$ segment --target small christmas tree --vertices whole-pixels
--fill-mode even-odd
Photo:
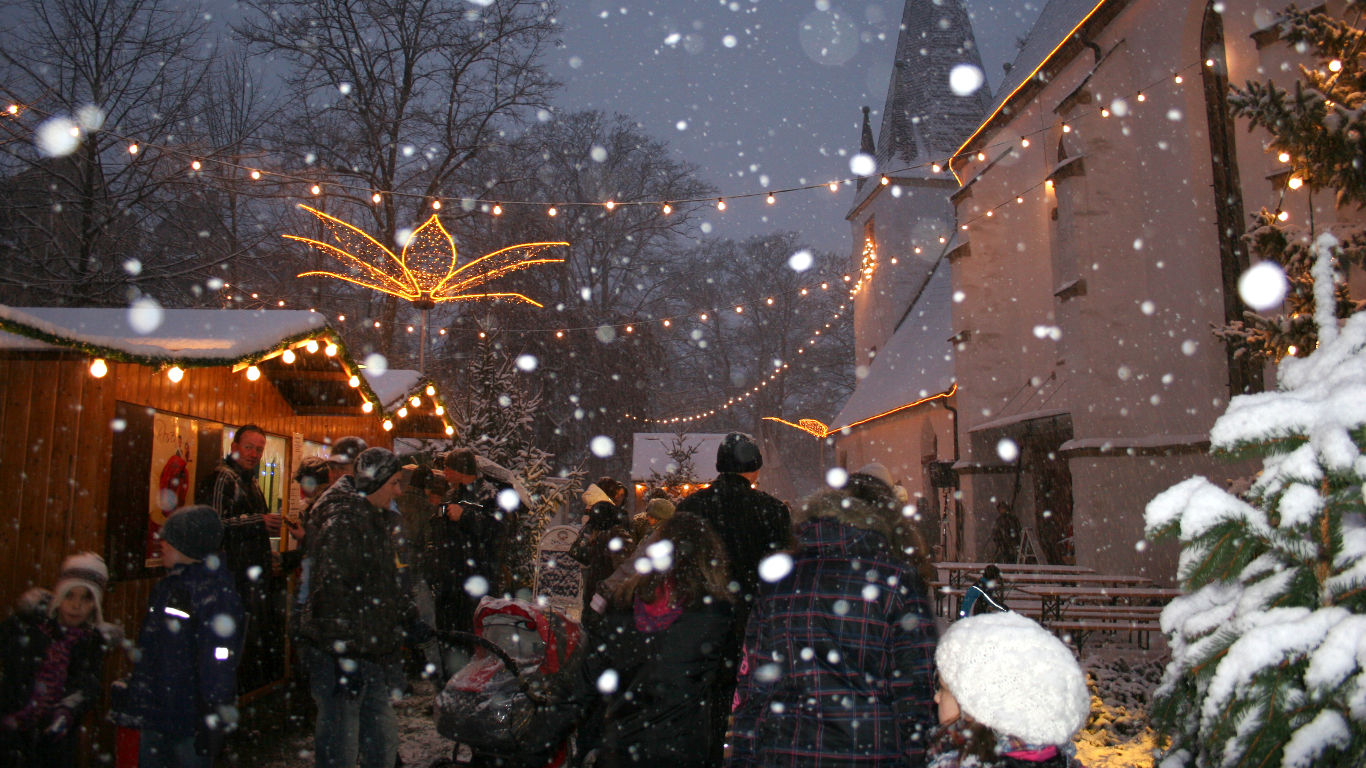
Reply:
[[[680,497],[688,494],[681,492],[684,486],[696,486],[698,482],[696,475],[695,458],[700,449],[700,444],[690,443],[686,433],[680,432],[675,434],[672,440],[664,449],[670,461],[665,467],[665,473],[660,473],[652,468],[650,477],[646,483],[649,491],[663,489],[673,497]]]
[[[561,476],[555,475],[552,455],[529,442],[532,431],[530,427],[541,406],[541,396],[527,387],[515,361],[505,354],[495,334],[485,329],[470,358],[467,400],[454,409],[453,416],[458,424],[457,443],[510,471],[519,479],[531,500],[530,508],[521,512],[518,527],[507,549],[513,588],[531,588],[537,547],[548,522],[574,489],[575,481],[582,473],[577,470]]]
[[[1290,8],[1278,23],[1282,40],[1309,55],[1315,66],[1302,66],[1292,94],[1270,82],[1250,82],[1230,95],[1233,115],[1249,119],[1251,129],[1262,128],[1273,134],[1267,148],[1287,164],[1283,178],[1288,195],[1301,186],[1309,191],[1334,190],[1338,206],[1366,206],[1366,116],[1361,111],[1366,101],[1366,33],[1360,25],[1366,0],[1345,0],[1342,17],[1329,14],[1326,10],[1304,11]],[[1317,339],[1311,269],[1314,259],[1312,221],[1284,223],[1279,205],[1275,211],[1261,210],[1246,237],[1259,259],[1277,264],[1285,271],[1289,285],[1282,312],[1271,314],[1249,311],[1239,320],[1216,330],[1216,335],[1231,345],[1237,354],[1272,361],[1313,350]],[[1361,266],[1366,258],[1366,240],[1360,232],[1337,228],[1339,243],[1334,255],[1343,270]],[[1339,317],[1346,317],[1363,306],[1352,298],[1345,282],[1335,284],[1332,303]]]
[[[1306,357],[1284,357],[1278,369],[1278,391],[1236,397],[1210,432],[1214,451],[1231,457],[1262,456],[1263,470],[1242,499],[1197,476],[1160,493],[1146,508],[1148,537],[1176,536],[1183,545],[1178,573],[1187,594],[1173,601],[1161,618],[1173,654],[1155,698],[1154,721],[1172,738],[1160,768],[1248,766],[1366,766],[1366,500],[1363,496],[1366,456],[1366,313],[1354,315],[1341,326],[1334,310],[1336,238],[1323,234],[1314,244],[1313,278],[1318,348]]]

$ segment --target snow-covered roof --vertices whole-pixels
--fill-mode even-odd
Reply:
[[[328,327],[323,314],[301,310],[261,310],[110,308],[12,307],[0,305],[0,349],[80,349],[90,353],[124,357],[151,364],[159,362],[199,365],[230,364],[272,351],[287,341],[320,333]]]
[[[1010,98],[1059,47],[1076,27],[1092,13],[1106,3],[1096,0],[1050,0],[1041,12],[1000,86],[986,113],[987,121],[969,136],[976,136]]]
[[[660,475],[667,474],[671,460],[667,451],[676,441],[676,433],[635,433],[633,437],[632,464],[631,479],[636,480],[646,480],[652,476],[652,471]],[[716,477],[715,464],[716,452],[726,434],[688,433],[685,437],[686,445],[699,447],[694,456],[694,466],[697,480],[707,482]]]
[[[369,369],[365,369],[362,374],[380,400],[386,411],[392,409],[400,400],[404,399],[426,381],[426,377],[419,371],[403,369],[388,369],[381,373],[376,373]]]
[[[864,377],[830,426],[832,431],[868,419],[933,395],[949,391],[956,382],[952,342],[952,285],[950,268],[947,259],[941,259],[911,310],[873,361]]]

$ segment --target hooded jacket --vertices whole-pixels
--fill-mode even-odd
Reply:
[[[339,479],[320,497],[312,513],[318,530],[307,537],[308,555],[312,563],[309,592],[299,618],[299,637],[328,653],[383,662],[395,656],[401,648],[404,628],[416,620],[416,608],[409,593],[401,589],[394,538],[388,527],[388,512],[376,508],[357,490],[351,475]]]
[[[933,694],[935,627],[926,587],[913,565],[890,546],[884,523],[874,508],[839,491],[824,491],[806,502],[790,572],[778,582],[762,584],[748,621],[734,714],[731,766],[782,766],[850,763],[853,756],[859,765],[923,766],[929,735],[936,722]]]

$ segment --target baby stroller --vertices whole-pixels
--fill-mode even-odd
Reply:
[[[452,761],[437,765],[472,766],[506,766],[510,768],[558,768],[567,762],[568,751],[566,743],[548,743],[535,701],[527,694],[525,675],[533,672],[552,673],[559,671],[577,648],[580,637],[579,625],[554,611],[522,600],[484,597],[476,608],[472,633],[446,632],[442,637],[449,642],[466,642],[475,649],[470,661],[451,677],[435,701],[436,730],[443,736],[456,742]]]

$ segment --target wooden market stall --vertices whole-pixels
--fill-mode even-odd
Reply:
[[[0,493],[9,501],[0,531],[0,594],[8,601],[32,586],[52,586],[64,556],[81,550],[100,553],[110,566],[111,584],[104,601],[104,616],[135,638],[150,586],[161,573],[153,535],[167,511],[194,499],[195,486],[226,453],[234,427],[255,422],[268,434],[259,482],[274,510],[289,511],[298,495],[290,480],[297,462],[305,455],[325,453],[327,442],[345,435],[359,435],[372,445],[391,446],[391,434],[382,425],[391,417],[323,315],[307,311],[163,310],[64,308],[0,308]],[[116,660],[110,674],[121,674],[127,664]]]

